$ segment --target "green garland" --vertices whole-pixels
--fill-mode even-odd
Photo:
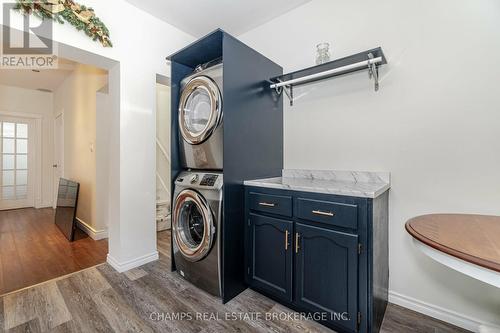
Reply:
[[[96,16],[93,9],[77,3],[71,0],[16,0],[17,2],[15,9],[25,15],[33,15],[43,20],[50,19],[62,24],[66,21],[73,25],[77,30],[82,31],[95,41],[99,41],[104,47],[112,47],[112,43],[109,36],[109,31],[102,21]]]

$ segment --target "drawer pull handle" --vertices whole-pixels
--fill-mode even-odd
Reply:
[[[289,250],[288,249],[289,244],[288,242],[289,232],[287,229],[285,232],[285,251]]]
[[[300,248],[299,242],[300,238],[300,234],[298,233],[296,233],[295,236],[295,253],[298,253]]]
[[[333,217],[335,214],[336,213],[330,212],[326,212],[318,210],[313,210],[312,213],[318,215]]]
[[[259,202],[259,205],[267,207],[275,207],[276,205],[275,203]]]

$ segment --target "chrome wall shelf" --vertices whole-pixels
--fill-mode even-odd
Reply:
[[[377,92],[379,88],[378,71],[379,66],[388,63],[381,48],[381,47],[373,49],[315,66],[304,69],[280,76],[275,77],[270,79],[271,83],[270,88],[275,90],[279,95],[284,91],[290,101],[290,105],[293,105],[293,87],[310,83],[363,70],[368,70],[369,78],[374,80],[374,88]]]

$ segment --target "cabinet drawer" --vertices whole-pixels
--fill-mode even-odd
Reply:
[[[358,209],[357,205],[326,201],[301,198],[297,198],[297,217],[303,219],[332,225],[346,228],[357,229],[357,213]]]
[[[249,192],[249,205],[251,210],[257,211],[275,214],[290,217],[292,216],[292,199],[290,196],[286,196],[274,195],[256,192]]]

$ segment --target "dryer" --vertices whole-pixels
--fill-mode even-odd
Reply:
[[[172,239],[174,260],[176,268],[181,276],[196,286],[215,296],[222,297],[221,259],[222,196],[223,192],[223,175],[219,173],[209,172],[210,173],[185,171],[180,174],[175,182],[174,202],[172,213]]]
[[[180,136],[180,146],[181,160],[183,168],[188,169],[223,170],[223,101],[222,96],[223,64],[219,62],[214,65],[209,63],[198,67],[193,74],[181,80],[181,90],[179,102],[178,121]]]

